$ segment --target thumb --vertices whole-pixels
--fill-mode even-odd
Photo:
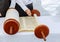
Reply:
[[[0,12],[0,16],[3,16],[1,14]]]
[[[29,12],[29,16],[31,16],[31,12]]]

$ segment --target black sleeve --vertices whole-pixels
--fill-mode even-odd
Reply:
[[[0,13],[3,15],[0,17],[5,17],[6,13],[6,12],[8,9],[10,5],[11,1],[12,0],[0,0]]]
[[[19,16],[21,17],[28,16],[24,10],[16,3],[15,9],[19,12]],[[32,3],[27,5],[26,6],[31,10],[33,10],[33,4]]]

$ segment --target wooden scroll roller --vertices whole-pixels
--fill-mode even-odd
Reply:
[[[47,26],[42,24],[43,25],[40,25],[37,19],[37,16],[40,16],[40,12],[37,10],[32,10],[32,13],[35,18],[36,21],[38,26],[36,28],[34,31],[35,36],[39,38],[43,38],[44,40],[45,42],[46,40],[47,35],[48,37],[49,31],[49,30]]]
[[[47,35],[48,37],[49,31],[49,30],[47,26],[45,25],[39,25],[39,27],[38,25],[34,31],[35,36],[38,38],[44,39],[45,42],[46,40]]]
[[[4,27],[4,31],[8,34],[11,35],[16,34],[19,30],[20,25],[19,18],[19,14],[17,10],[15,9],[8,9],[7,13],[6,14],[6,15],[3,26]]]
[[[35,13],[38,17],[39,16],[41,15],[39,11],[35,9],[34,8],[31,12],[33,17]]]

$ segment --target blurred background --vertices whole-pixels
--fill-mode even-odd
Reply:
[[[41,13],[42,16],[49,16],[49,15],[53,16],[60,15],[60,0],[35,0],[34,2],[33,0],[34,6],[34,8],[38,9]]]

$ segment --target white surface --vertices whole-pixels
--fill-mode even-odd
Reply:
[[[7,35],[3,30],[3,24],[4,18],[0,18],[0,42],[43,42],[43,40],[39,39],[34,36],[34,33],[30,32],[31,33],[17,33],[16,35],[12,35],[11,37],[11,35]],[[60,20],[58,23],[57,21],[59,20],[54,21],[53,19],[55,18],[51,16],[42,16],[38,18],[40,23],[46,24],[49,28],[50,29],[50,33],[48,37],[47,38],[47,42],[60,42]]]

